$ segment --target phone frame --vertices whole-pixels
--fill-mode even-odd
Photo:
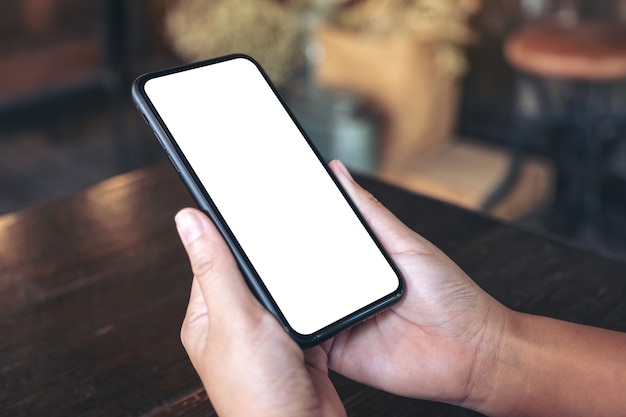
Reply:
[[[150,127],[199,208],[211,218],[232,252],[246,282],[253,293],[269,312],[274,315],[289,335],[302,347],[308,347],[318,344],[344,330],[381,312],[399,301],[405,292],[404,280],[399,270],[330,169],[262,67],[250,56],[241,54],[228,55],[156,71],[144,74],[136,78],[132,86],[132,98],[138,110]],[[151,79],[215,64],[234,59],[246,59],[255,65],[304,139],[326,171],[385,258],[398,278],[398,288],[390,294],[311,334],[305,335],[296,331],[290,326],[234,235],[178,145],[145,91],[145,84]]]

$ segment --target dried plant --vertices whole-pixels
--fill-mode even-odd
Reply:
[[[333,24],[347,30],[360,32],[368,36],[401,36],[413,38],[417,41],[433,43],[435,59],[444,70],[455,76],[461,74],[465,68],[465,61],[459,46],[471,40],[472,35],[467,25],[467,19],[480,0],[179,0],[168,12],[165,24],[167,36],[175,51],[186,60],[197,60],[234,52],[246,53],[256,57],[278,85],[285,83],[303,58],[299,46],[303,29],[300,16],[303,11],[322,14]]]
[[[236,52],[248,54],[258,60],[276,84],[280,85],[287,81],[293,68],[297,66],[302,57],[298,49],[301,28],[297,17],[289,7],[272,0],[179,0],[168,12],[165,23],[166,35],[174,50],[184,59],[194,61]]]
[[[465,1],[455,0],[361,0],[342,8],[341,12],[336,14],[335,22],[342,27],[369,33],[387,36],[392,35],[414,35],[424,39],[443,39],[455,42],[466,42],[470,36],[467,26],[468,12]]]
[[[441,68],[452,75],[457,76],[463,73],[466,68],[466,62],[460,46],[472,41],[473,35],[467,23],[469,16],[477,10],[480,4],[479,0],[355,0],[342,7],[334,16],[333,24],[346,29],[360,32],[369,36],[388,37],[392,36],[405,37],[423,43],[433,44],[434,58]]]

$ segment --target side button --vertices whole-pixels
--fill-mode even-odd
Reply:
[[[176,164],[171,155],[172,154],[167,153],[167,155],[171,163],[176,170],[176,172],[180,174],[180,171],[177,164]]]
[[[156,132],[153,130],[152,132],[154,136],[157,140],[158,143],[160,144],[164,151],[166,151],[166,150],[165,146],[164,146]]]

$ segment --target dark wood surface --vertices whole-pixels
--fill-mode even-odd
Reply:
[[[187,302],[191,276],[186,257],[176,235],[172,216],[181,208],[193,203],[170,165],[158,165],[108,180],[68,199],[44,207],[0,216],[0,416],[200,416],[215,415],[179,341],[179,330]],[[411,227],[439,246],[495,297],[515,309],[626,331],[626,264],[453,207],[364,178],[361,182]],[[477,414],[445,405],[396,397],[333,375],[350,416],[468,416]]]

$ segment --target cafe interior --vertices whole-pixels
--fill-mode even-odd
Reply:
[[[217,415],[180,341],[181,324],[189,301],[192,272],[172,219],[178,210],[195,203],[131,99],[131,84],[140,74],[233,53],[248,54],[260,63],[323,161],[342,159],[357,180],[406,225],[439,248],[485,291],[512,310],[626,332],[626,7],[624,0],[4,0],[0,4],[0,416],[213,416]],[[349,416],[482,416],[457,406],[390,394],[330,371],[329,375]],[[604,355],[619,370],[612,352]],[[558,346],[567,356],[570,346]]]
[[[0,14],[0,214],[36,208],[64,198],[114,176],[167,161],[163,153],[131,102],[130,85],[142,73],[231,53],[247,53],[259,61],[324,159],[341,159],[354,172],[536,232],[546,234],[614,256],[626,257],[626,0],[449,0],[445,1],[237,0],[146,0],[127,2],[116,0],[6,0]]]
[[[626,3],[622,0],[467,0],[436,2],[417,2],[327,1],[277,1],[266,5],[250,1],[211,2],[154,0],[137,2],[57,0],[13,0],[4,2],[0,25],[0,212],[4,213],[45,204],[121,173],[164,161],[164,156],[130,102],[130,85],[135,77],[145,72],[232,53],[248,53],[260,62],[325,160],[339,158],[355,171],[428,196],[617,255],[626,255],[626,62]]]

